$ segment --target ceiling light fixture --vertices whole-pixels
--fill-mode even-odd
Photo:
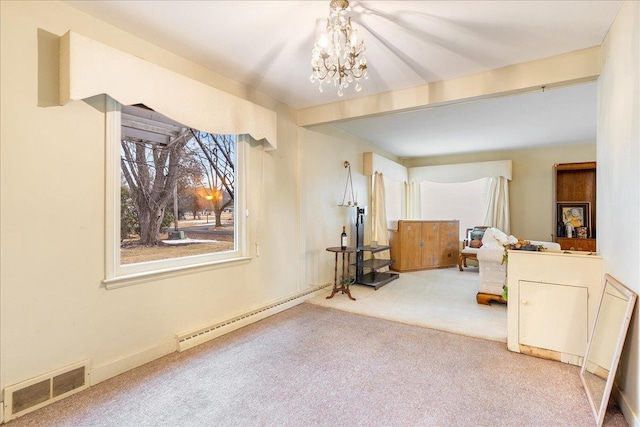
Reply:
[[[330,0],[330,13],[325,30],[316,42],[312,51],[312,74],[310,78],[311,82],[319,81],[319,91],[323,92],[322,83],[333,83],[338,89],[338,96],[343,96],[343,91],[354,81],[356,82],[355,91],[361,91],[360,78],[368,79],[364,41],[358,41],[357,30],[352,28],[350,17],[345,13],[349,5],[348,0]]]

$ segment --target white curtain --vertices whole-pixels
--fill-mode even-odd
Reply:
[[[373,181],[372,202],[372,240],[376,240],[381,247],[389,244],[388,229],[387,223],[386,208],[385,191],[383,175],[381,173],[375,172]],[[391,258],[388,250],[374,254],[380,258],[385,259]],[[385,271],[389,268],[379,269],[378,271]]]
[[[406,205],[405,210],[407,219],[422,219],[422,215],[421,192],[420,183],[416,181],[409,183],[405,183]]]
[[[508,179],[502,176],[489,178],[487,197],[487,204],[483,224],[499,229],[509,236],[510,233],[510,219],[509,202]]]

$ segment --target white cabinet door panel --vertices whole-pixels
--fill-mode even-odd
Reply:
[[[588,289],[584,287],[571,286],[519,280],[519,343],[530,346],[566,353],[583,356],[586,350],[588,331]]]

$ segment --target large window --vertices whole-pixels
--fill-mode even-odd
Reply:
[[[487,191],[488,177],[472,181],[457,183],[441,183],[426,181],[421,181],[421,202],[422,218],[428,220],[444,220],[455,219],[459,220],[460,238],[465,238],[466,229],[483,224],[487,201]]]
[[[188,127],[143,106],[117,106],[112,118],[113,142],[118,145],[112,149],[113,165],[111,169],[113,190],[119,190],[119,198],[113,197],[114,222],[111,226],[114,241],[107,257],[107,279],[142,273],[152,273],[240,258],[243,253],[243,187],[242,179],[243,151],[242,136],[213,134]]]

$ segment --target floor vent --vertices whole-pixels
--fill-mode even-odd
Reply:
[[[301,303],[300,299],[332,285],[326,284],[313,287],[282,300],[273,303],[223,322],[176,336],[177,342],[177,351],[181,352],[210,340],[277,313]]]
[[[13,419],[85,389],[89,386],[89,361],[86,360],[31,379],[5,388],[4,393],[4,410],[3,417],[6,422]]]

